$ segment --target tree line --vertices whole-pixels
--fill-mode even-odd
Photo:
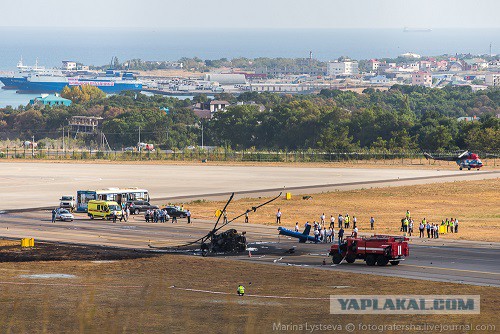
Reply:
[[[382,151],[427,150],[435,152],[467,149],[494,152],[500,152],[500,90],[496,89],[474,92],[468,87],[448,87],[441,89],[396,85],[387,91],[367,89],[361,94],[348,91],[332,90],[323,90],[318,94],[294,95],[248,92],[237,97],[226,94],[217,95],[215,99],[228,99],[231,103],[252,101],[254,104],[234,105],[224,111],[216,112],[211,120],[200,120],[190,108],[193,103],[206,100],[206,96],[197,96],[193,101],[161,96],[147,96],[141,93],[129,92],[107,97],[100,93],[83,89],[79,92],[67,90],[62,94],[75,102],[69,107],[53,107],[21,106],[15,109],[9,107],[0,109],[0,132],[2,139],[27,139],[34,135],[38,138],[59,138],[72,115],[103,117],[101,129],[113,149],[136,145],[141,131],[141,141],[150,142],[164,149],[177,149],[201,145],[202,130],[205,146],[221,146],[235,149],[280,150],[300,150],[313,149],[331,152],[352,152],[360,149]],[[82,145],[90,145],[99,142],[94,136],[81,136]],[[460,121],[458,117],[478,117],[473,121]],[[263,104],[265,110],[260,112],[256,104]]]

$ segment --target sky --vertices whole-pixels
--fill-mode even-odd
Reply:
[[[253,29],[286,28],[314,29],[335,28],[400,28],[404,27],[421,28],[500,28],[498,16],[500,12],[500,0],[312,0],[139,0],[87,0],[83,1],[61,0],[0,0],[0,27],[122,27],[165,28],[229,28],[236,29],[249,28]]]

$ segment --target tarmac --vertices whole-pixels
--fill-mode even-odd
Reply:
[[[245,253],[237,256],[215,255],[229,259],[262,263],[273,265],[296,266],[374,275],[400,277],[447,282],[500,287],[500,263],[498,259],[500,252],[500,243],[459,241],[438,239],[412,238],[410,242],[410,256],[398,266],[368,267],[361,259],[352,264],[333,265],[327,254],[330,248],[330,244],[299,244],[297,240],[278,235],[277,227],[236,222],[229,226],[240,231],[246,231],[251,254]],[[147,249],[158,252],[177,252],[189,254],[194,252],[174,247],[199,238],[211,230],[214,222],[194,219],[192,224],[188,225],[185,219],[180,219],[178,223],[145,223],[143,215],[134,216],[126,223],[87,219],[84,214],[78,214],[74,222],[50,222],[50,211],[33,211],[18,213],[7,213],[0,215],[0,235],[11,238],[32,237],[37,241],[50,241],[73,244],[94,245],[133,249]],[[294,254],[286,253],[293,248]],[[170,250],[161,250],[167,246]]]
[[[63,195],[76,195],[77,190],[92,190],[113,187],[136,187],[148,190],[153,201],[166,201],[201,199],[225,199],[230,192],[237,191],[236,198],[274,195],[279,191],[306,192],[311,193],[328,191],[390,186],[466,180],[476,180],[500,177],[500,171],[472,171],[396,168],[344,168],[241,166],[187,165],[157,164],[135,164],[119,163],[111,164],[77,163],[23,162],[1,162],[0,167],[0,210],[17,210],[54,207],[59,205],[59,198]]]

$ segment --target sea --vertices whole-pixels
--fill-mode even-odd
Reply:
[[[419,31],[405,32],[403,28],[399,29],[226,29],[177,29],[117,28],[50,28],[0,27],[0,71],[13,71],[18,61],[22,58],[25,64],[32,65],[38,60],[39,65],[47,67],[60,67],[62,60],[73,60],[89,65],[107,65],[115,56],[121,61],[137,58],[145,60],[178,60],[183,57],[198,57],[202,59],[276,57],[307,58],[312,51],[313,57],[323,61],[334,60],[341,56],[347,56],[354,59],[365,59],[391,57],[396,57],[402,53],[411,52],[423,55],[433,55],[465,53],[478,54],[490,54],[490,48],[493,54],[500,54],[500,28],[478,29],[433,29],[427,32]],[[0,93],[0,107],[6,104],[8,98],[12,104],[19,101],[13,95]],[[26,96],[18,99],[25,101],[31,97]]]

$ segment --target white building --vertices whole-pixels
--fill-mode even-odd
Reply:
[[[64,60],[66,61],[62,61],[62,69],[65,70],[71,71],[72,70],[76,70],[77,68],[77,62],[75,61],[70,61]]]
[[[216,81],[222,85],[227,85],[246,84],[246,79],[244,74],[224,73],[212,73],[208,74],[205,74],[205,79],[203,80],[212,82]]]
[[[358,62],[356,61],[340,61],[342,62],[335,61],[337,62],[332,62],[328,63],[327,70],[327,75],[330,76],[348,76],[355,75],[359,74],[358,66]]]
[[[485,75],[485,84],[488,86],[500,87],[500,73],[489,73]]]

